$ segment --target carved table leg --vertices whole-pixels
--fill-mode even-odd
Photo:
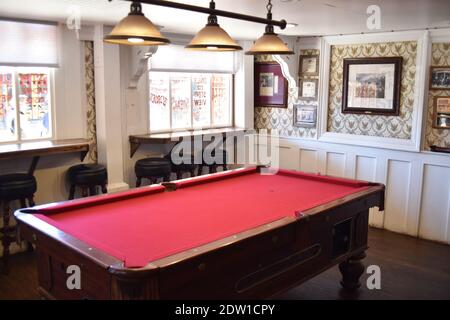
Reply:
[[[351,291],[355,290],[361,286],[361,284],[359,280],[362,274],[364,273],[365,267],[362,262],[362,261],[366,256],[365,252],[363,252],[354,256],[343,262],[339,265],[339,269],[342,275],[341,285],[342,285],[344,289]]]

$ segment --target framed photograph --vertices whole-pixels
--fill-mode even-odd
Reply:
[[[433,127],[436,129],[450,129],[450,96],[439,96],[434,98],[434,108]]]
[[[402,72],[402,57],[383,57],[381,58],[366,58],[344,59],[343,82],[343,96],[342,113],[348,113],[394,116],[398,116],[400,112],[400,99]]]
[[[299,98],[303,100],[317,100],[318,94],[318,80],[316,79],[300,79],[299,82]]]
[[[255,106],[260,107],[272,107],[287,108],[288,94],[288,82],[284,77],[282,73],[281,66],[275,62],[268,63],[255,63]]]
[[[299,104],[298,105],[294,105],[294,126],[297,127],[308,128],[312,128],[316,127],[317,119],[317,108],[318,107]]]
[[[430,90],[450,90],[450,66],[444,66],[440,67],[436,66],[432,66],[431,68],[430,77]]]
[[[319,55],[302,55],[304,56],[300,56],[299,71],[299,76],[318,76],[319,74]]]

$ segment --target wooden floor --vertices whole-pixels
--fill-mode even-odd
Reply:
[[[291,300],[304,299],[450,299],[450,246],[426,241],[371,228],[369,235],[369,246],[368,255],[365,261],[366,266],[371,265],[380,265],[382,275],[381,290],[370,291],[364,286],[355,295],[347,295],[339,288],[340,274],[337,267],[333,268],[290,291],[276,297],[276,299],[287,299]],[[36,290],[37,280],[33,253],[25,253],[13,256],[11,262],[11,272],[8,276],[0,275],[0,299],[35,299],[39,298]],[[365,285],[367,276],[365,274],[362,280]]]

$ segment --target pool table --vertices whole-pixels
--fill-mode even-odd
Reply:
[[[52,299],[254,299],[267,298],[293,287],[338,264],[343,276],[341,283],[348,290],[359,288],[359,278],[365,270],[362,263],[367,247],[369,209],[375,206],[384,211],[385,185],[292,171],[258,167],[250,167],[151,186],[120,193],[94,197],[19,210],[15,212],[22,238],[36,245],[40,295]],[[81,288],[70,290],[67,285],[69,267],[76,265],[81,272]]]

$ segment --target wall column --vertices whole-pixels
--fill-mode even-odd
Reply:
[[[108,171],[108,192],[115,192],[128,189],[128,184],[124,182],[124,152],[122,146],[122,138],[126,131],[122,125],[121,85],[120,70],[120,49],[118,45],[110,45],[103,42],[104,35],[109,31],[102,25],[96,25],[94,32],[95,77],[96,118],[98,151],[98,162],[106,166]]]

